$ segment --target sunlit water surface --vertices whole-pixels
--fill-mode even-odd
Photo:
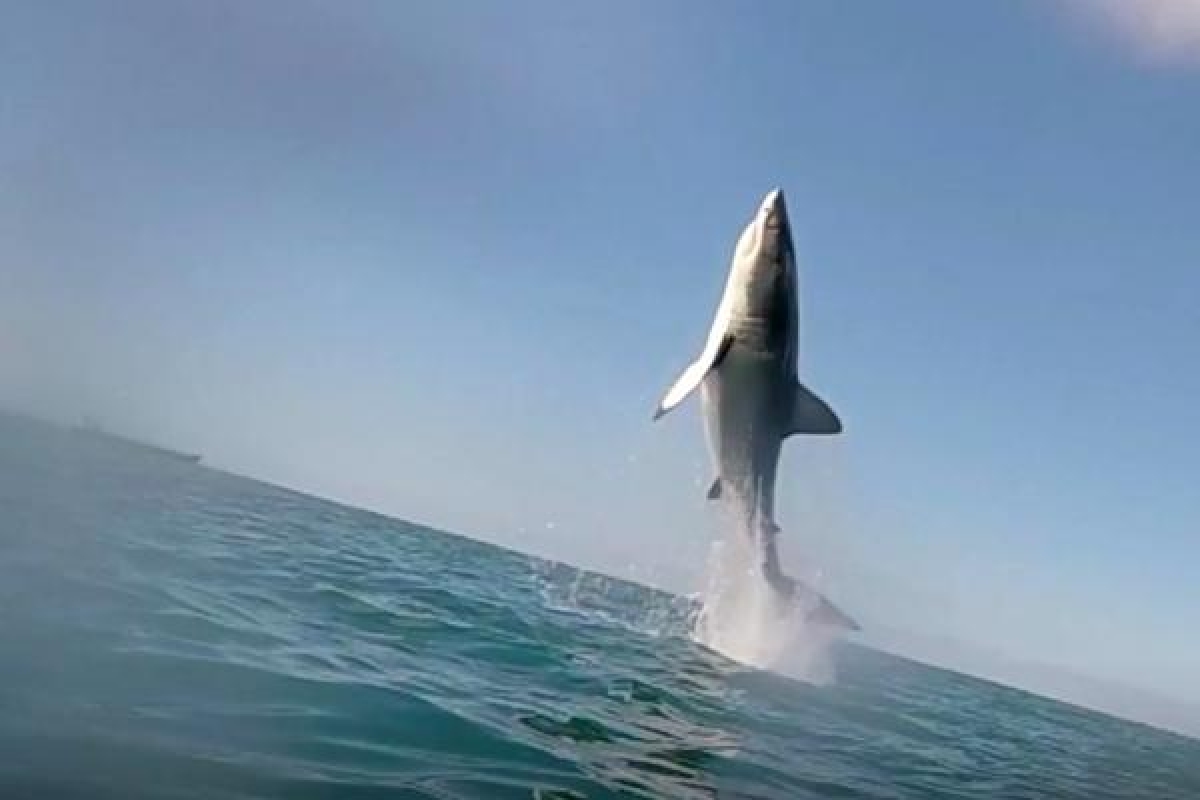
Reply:
[[[184,463],[103,448],[55,429],[0,416],[0,797],[389,798],[1137,798],[1200,799],[1200,743],[847,644],[832,648],[837,680],[812,685],[740,665],[694,641],[695,604],[663,593]]]

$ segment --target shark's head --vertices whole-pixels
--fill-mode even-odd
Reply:
[[[738,288],[736,311],[743,315],[774,319],[794,308],[795,278],[795,259],[790,226],[783,191],[777,188],[769,192],[764,198],[754,217],[743,231],[736,247],[733,266],[735,284]]]

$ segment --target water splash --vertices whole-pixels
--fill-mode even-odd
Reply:
[[[692,633],[698,603],[695,598],[677,595],[620,578],[541,559],[531,559],[533,589],[543,607],[553,612],[574,615],[593,622],[621,627],[654,637],[687,637]]]
[[[811,683],[826,684],[834,679],[831,645],[835,636],[830,630],[807,621],[807,610],[803,605],[782,600],[766,583],[759,568],[755,542],[740,531],[732,530],[732,535],[713,542],[706,567],[705,582],[693,633],[697,641],[740,663],[774,671]]]
[[[725,528],[731,535],[714,541],[709,550],[702,589],[695,593],[681,596],[614,577],[547,560],[532,559],[530,578],[540,605],[554,612],[578,616],[581,621],[624,627],[649,636],[689,638],[741,664],[780,673],[799,680],[824,686],[834,679],[831,645],[837,635],[830,629],[808,621],[809,608],[804,602],[784,601],[766,584],[759,567],[759,556],[751,538],[737,529],[737,524],[731,517]]]

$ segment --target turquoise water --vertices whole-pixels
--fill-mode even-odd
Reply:
[[[535,798],[1200,798],[1200,743],[844,643],[836,652],[838,681],[824,689],[738,666],[689,639],[691,605],[665,594],[196,466],[86,444],[61,431],[0,416],[0,797]]]

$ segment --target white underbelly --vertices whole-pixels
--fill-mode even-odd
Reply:
[[[702,387],[702,399],[707,437],[715,472],[722,481],[724,490],[732,491],[744,504],[757,505],[764,498],[772,506],[774,476],[779,450],[779,371],[769,359],[739,350],[735,345],[718,369],[706,378]]]

